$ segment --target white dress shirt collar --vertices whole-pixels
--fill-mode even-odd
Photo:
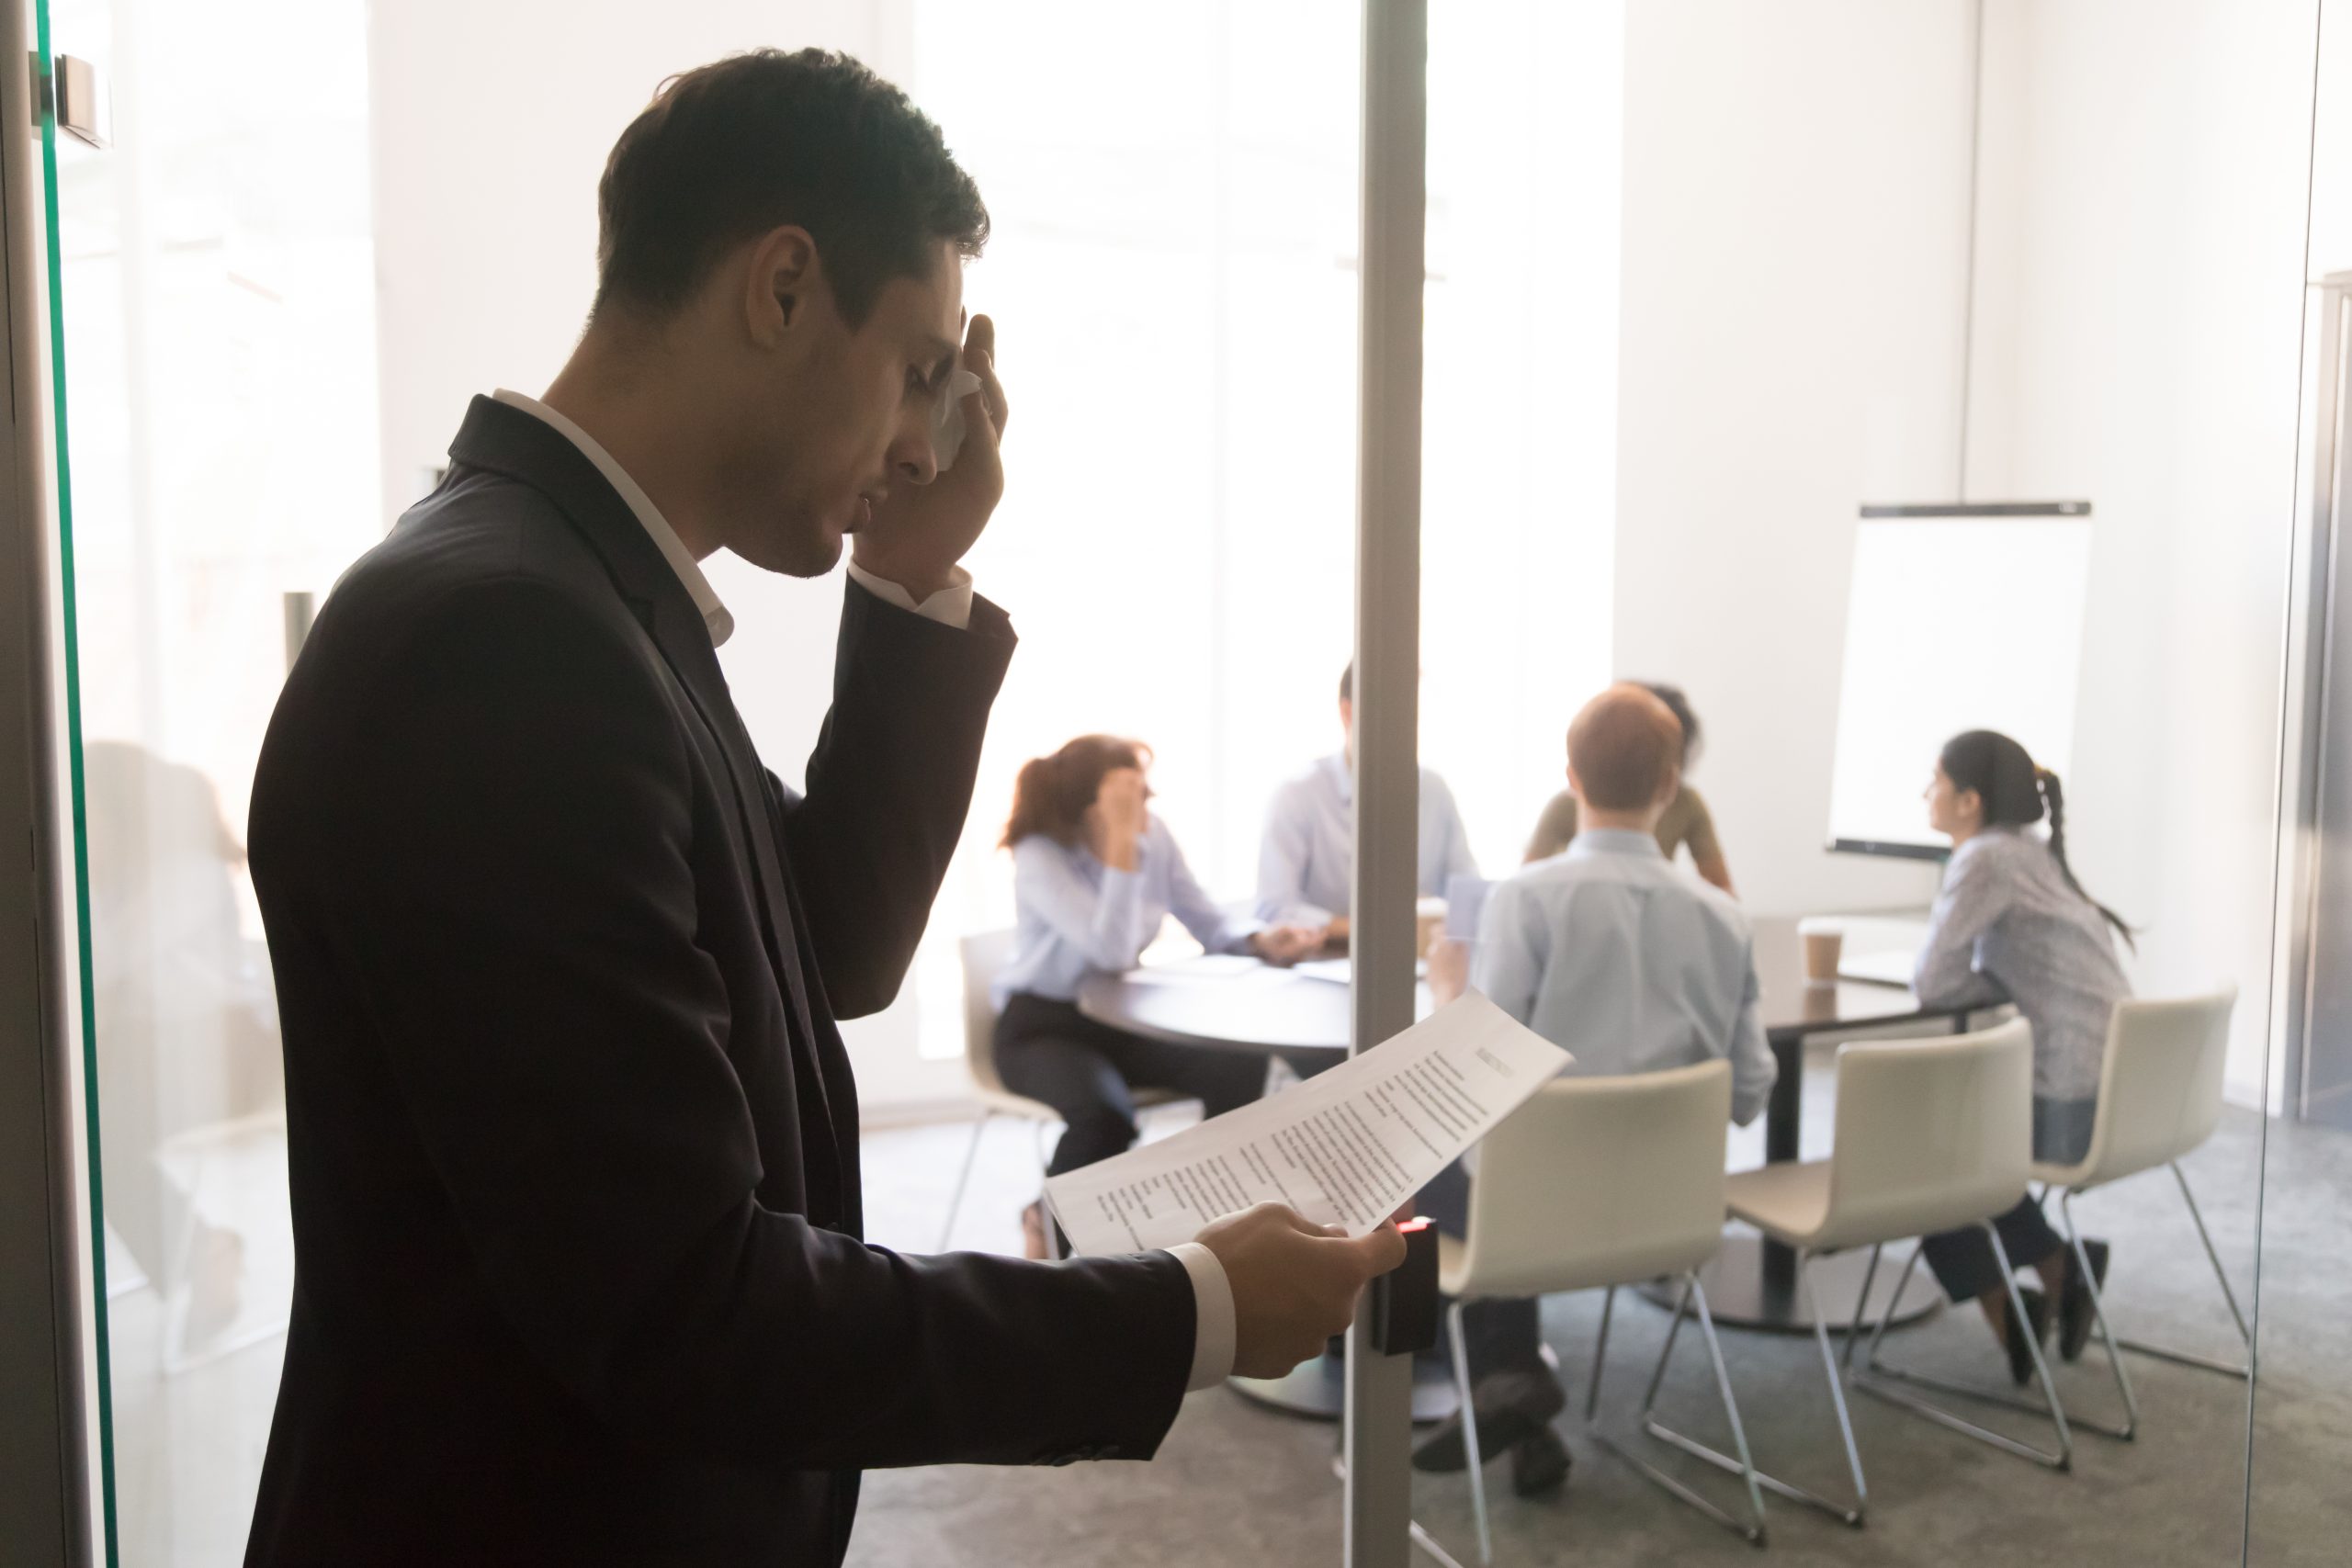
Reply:
[[[1566,852],[1580,858],[1601,854],[1627,854],[1648,859],[1664,859],[1663,853],[1654,835],[1634,829],[1593,828],[1581,830],[1571,842]]]
[[[594,437],[563,414],[538,400],[502,388],[494,392],[493,400],[535,416],[574,444],[618,493],[679,578],[706,625],[714,648],[723,645],[734,630],[734,618],[717,595],[692,553],[687,549],[645,491]]]

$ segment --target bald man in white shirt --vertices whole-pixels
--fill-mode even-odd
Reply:
[[[1607,688],[1579,713],[1567,732],[1568,784],[1579,802],[1580,830],[1563,854],[1530,864],[1487,895],[1472,952],[1460,942],[1441,943],[1430,958],[1430,987],[1442,1004],[1472,984],[1512,1017],[1573,1055],[1569,1076],[1609,1077],[1663,1071],[1727,1056],[1733,1065],[1733,1120],[1744,1126],[1764,1108],[1778,1071],[1761,1022],[1748,922],[1730,897],[1665,860],[1653,830],[1679,787],[1680,725],[1664,703],[1641,685]],[[1548,1491],[1566,1481],[1568,1454],[1549,1424],[1566,1395],[1542,1356],[1537,1302],[1524,1300],[1476,1303],[1464,1313],[1483,1454],[1511,1454],[1515,1487],[1525,1495]],[[1457,1165],[1423,1193],[1421,1209],[1458,1235],[1466,1217],[1469,1179]],[[1458,1423],[1448,1423],[1416,1450],[1417,1467],[1441,1472],[1463,1469],[1466,1455]]]

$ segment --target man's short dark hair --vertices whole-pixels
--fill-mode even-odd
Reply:
[[[1344,703],[1352,703],[1353,666],[1351,660],[1344,669],[1339,683],[1339,700]]]
[[[989,235],[989,219],[975,183],[949,153],[939,129],[898,89],[847,55],[811,49],[790,53],[768,49],[735,55],[671,78],[616,142],[600,185],[598,314],[612,308],[658,318],[683,306],[727,249],[783,225],[799,225],[813,236],[840,309],[853,327],[861,325],[888,281],[927,276],[942,241],[965,256],[978,255]]]

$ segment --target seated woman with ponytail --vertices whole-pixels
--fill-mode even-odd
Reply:
[[[1980,729],[1957,736],[1943,748],[1927,797],[1931,825],[1954,843],[1915,975],[1914,988],[1931,1006],[2006,997],[2031,1024],[2034,1041],[2033,1153],[2035,1159],[2069,1164],[2087,1153],[2110,1015],[2130,992],[2113,942],[2132,935],[2120,918],[2085,892],[2066,862],[2064,795],[2058,775],[2037,767],[2017,740]],[[2092,1325],[2089,1294],[2060,1235],[2030,1195],[1995,1223],[2013,1266],[2036,1268],[2049,1292],[2023,1292],[2034,1336],[2047,1332],[2047,1300],[2059,1303],[2061,1352],[2070,1361],[2080,1354]],[[2032,1373],[2027,1341],[2014,1316],[1992,1247],[1978,1228],[1926,1238],[1926,1258],[1952,1301],[1978,1298],[2008,1353],[2012,1379],[2023,1384]],[[2097,1275],[2105,1278],[2108,1247],[2086,1242]],[[2047,818],[2047,835],[2029,830]]]
[[[1131,970],[1171,912],[1210,953],[1247,953],[1286,964],[1317,949],[1321,931],[1262,923],[1224,913],[1197,885],[1167,826],[1147,810],[1149,750],[1136,742],[1092,734],[1022,767],[1002,842],[1014,856],[1017,927],[1012,954],[994,984],[996,1066],[1008,1089],[1052,1106],[1067,1124],[1047,1168],[1055,1176],[1125,1151],[1137,1138],[1133,1088],[1161,1088],[1198,1097],[1211,1117],[1259,1098],[1267,1072],[1263,1057],[1154,1041],[1087,1019],[1074,1004],[1080,986],[1091,974]],[[1043,1210],[1034,1202],[1023,1217],[1029,1255],[1045,1257]]]

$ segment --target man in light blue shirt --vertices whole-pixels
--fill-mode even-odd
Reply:
[[[1764,1108],[1778,1072],[1761,1023],[1749,926],[1733,898],[1665,860],[1652,830],[1679,785],[1680,726],[1664,704],[1642,686],[1612,685],[1580,711],[1568,732],[1568,784],[1579,802],[1581,829],[1563,854],[1532,863],[1487,896],[1472,955],[1450,942],[1431,954],[1430,987],[1441,1004],[1459,994],[1466,979],[1512,1017],[1573,1055],[1569,1076],[1621,1076],[1667,1070],[1727,1057],[1733,1067],[1733,1120],[1745,1126]],[[1536,1301],[1476,1303],[1464,1313],[1483,1453],[1512,1452],[1515,1486],[1523,1492],[1547,1491],[1566,1479],[1566,1453],[1548,1424],[1566,1396],[1542,1357]],[[1466,1216],[1468,1180],[1455,1167],[1422,1194],[1421,1208],[1457,1235]],[[1450,1423],[1416,1450],[1417,1467],[1459,1471],[1466,1461],[1458,1425]]]
[[[1352,807],[1352,664],[1340,682],[1339,712],[1349,740],[1344,752],[1321,759],[1280,787],[1272,802],[1262,840],[1258,886],[1259,917],[1265,921],[1326,927],[1333,939],[1345,937],[1351,904],[1353,839]],[[1419,773],[1418,892],[1424,897],[1442,895],[1452,875],[1477,874],[1461,816],[1448,787],[1435,771],[1423,766]]]

